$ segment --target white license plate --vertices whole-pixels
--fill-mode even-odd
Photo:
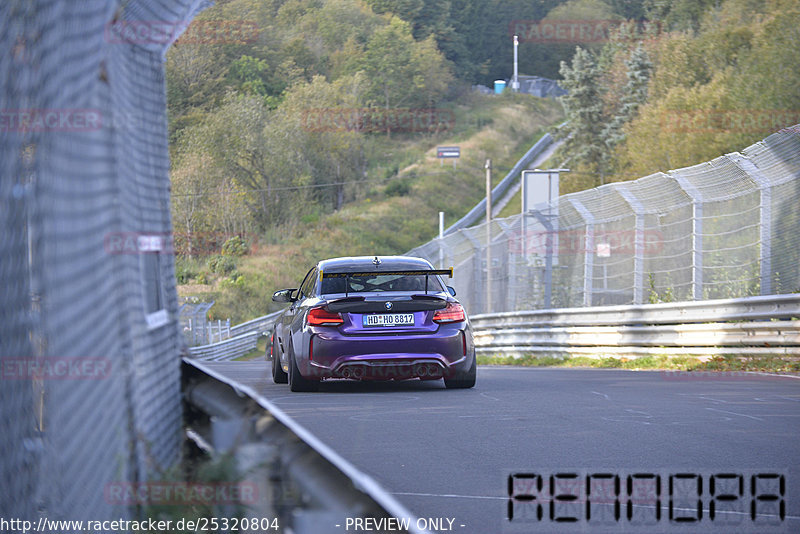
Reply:
[[[410,313],[406,314],[372,314],[363,316],[363,326],[367,327],[388,326],[403,326],[414,325],[414,315]]]

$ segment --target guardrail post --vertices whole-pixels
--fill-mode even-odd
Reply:
[[[643,304],[644,286],[644,253],[645,249],[644,245],[645,209],[642,203],[629,191],[625,185],[618,183],[614,185],[616,190],[631,207],[635,214],[635,240],[634,263],[634,304]]]
[[[690,182],[684,177],[670,174],[680,187],[692,200],[692,235],[693,239],[692,250],[692,294],[694,300],[703,300],[703,200],[700,191]]]
[[[771,184],[758,167],[747,157],[739,153],[733,153],[726,155],[758,185],[760,194],[760,295],[767,295],[772,293],[771,282],[772,277],[771,258]]]
[[[593,278],[594,240],[594,228],[595,218],[587,208],[578,199],[569,199],[570,202],[578,212],[584,220],[585,224],[584,247],[584,286],[583,290],[584,302],[584,306],[592,306]]]

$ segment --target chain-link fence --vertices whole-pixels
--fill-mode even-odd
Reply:
[[[195,302],[196,297],[187,297],[179,308],[179,317],[180,327],[183,333],[185,341],[188,346],[194,346],[220,342],[231,337],[231,322],[229,318],[224,321],[219,320],[213,321],[208,318],[208,312],[215,302]]]
[[[455,266],[454,286],[470,313],[726,298],[765,294],[800,292],[800,129],[793,127],[781,131],[741,151],[698,165],[567,195],[527,213],[462,230],[412,250],[408,254],[426,258],[438,266]]]
[[[113,520],[132,516],[131,508],[107,497],[109,483],[147,481],[178,461],[180,448],[179,357],[182,337],[178,329],[173,259],[151,240],[132,250],[111,248],[106,238],[111,232],[165,235],[171,231],[163,54],[173,40],[110,38],[111,24],[135,21],[189,21],[203,3],[196,0],[80,0],[2,0],[0,10],[0,286],[0,518]]]

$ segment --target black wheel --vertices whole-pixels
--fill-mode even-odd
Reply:
[[[450,378],[444,378],[444,382],[447,389],[465,389],[474,387],[476,382],[476,359],[474,358],[471,366],[467,371],[459,373]]]
[[[301,375],[297,365],[293,350],[290,347],[288,352],[289,368],[289,374],[288,379],[291,392],[313,392],[318,390],[319,381],[311,380],[307,379]]]
[[[272,348],[272,377],[275,384],[284,384],[288,383],[288,374],[282,369],[281,362],[280,344],[278,342],[277,337],[273,335]]]

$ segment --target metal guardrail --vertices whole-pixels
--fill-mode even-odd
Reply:
[[[554,142],[553,138],[549,133],[545,133],[514,166],[497,186],[492,190],[492,198],[498,198],[502,197],[523,169],[537,156]],[[476,224],[486,212],[486,199],[484,198],[463,217],[445,230],[443,234],[448,235],[459,230]]]
[[[187,404],[185,425],[187,437],[201,450],[214,456],[225,453],[233,455],[247,483],[257,486],[258,503],[248,503],[248,513],[254,517],[278,517],[282,531],[300,534],[340,534],[346,530],[346,519],[361,518],[376,522],[393,518],[408,520],[408,528],[390,528],[385,531],[426,534],[417,524],[417,518],[373,479],[359,470],[301,426],[275,405],[250,388],[238,383],[195,360],[184,358],[182,371],[184,397]]]
[[[256,332],[263,334],[267,332],[271,329],[274,322],[283,311],[283,310],[259,317],[246,322],[231,327],[231,336],[234,337],[245,333]]]
[[[604,356],[685,355],[710,356],[718,354],[800,356],[800,294],[791,294],[733,299],[629,306],[617,306],[544,310],[478,315],[471,317],[478,353],[518,356],[522,354]]]
[[[189,348],[189,354],[191,358],[204,361],[226,361],[240,357],[256,349],[258,339],[269,331],[277,318],[283,311],[279,311],[236,325],[230,329],[232,337],[223,341],[211,344]]]
[[[256,349],[258,340],[261,335],[259,332],[249,332],[223,341],[211,344],[189,348],[189,354],[192,358],[203,361],[224,361],[233,359],[244,355]]]

